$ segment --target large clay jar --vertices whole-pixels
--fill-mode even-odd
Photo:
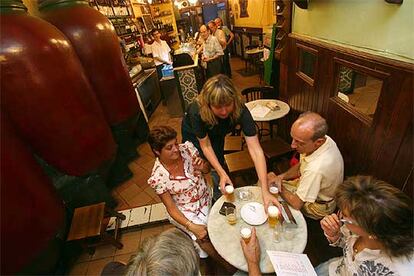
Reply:
[[[23,142],[2,112],[1,117],[1,209],[1,275],[9,275],[19,273],[52,273],[59,256],[49,258],[40,271],[29,271],[23,269],[37,259],[39,254],[45,250],[56,235],[64,226],[64,215],[63,202],[58,197],[52,184],[35,160],[29,149]]]
[[[66,175],[83,177],[98,173],[100,168],[111,163],[116,153],[116,145],[113,139],[111,131],[105,119],[100,106],[76,54],[69,41],[56,27],[41,19],[27,15],[24,5],[18,0],[0,1],[1,22],[0,43],[1,109],[7,112],[14,127],[39,157],[58,170]],[[90,177],[84,182],[98,189],[106,183],[92,181]],[[82,188],[77,187],[77,195],[82,194]],[[73,180],[68,185],[75,185]],[[103,174],[102,170],[99,175]]]
[[[119,39],[111,22],[102,14],[88,5],[88,1],[80,0],[39,0],[39,9],[41,17],[59,28],[70,40],[79,58],[100,102],[106,118],[113,131],[114,137],[119,146],[120,151],[127,162],[137,157],[136,146],[133,135],[137,122],[137,117],[140,112],[138,101],[133,86],[119,43]]]

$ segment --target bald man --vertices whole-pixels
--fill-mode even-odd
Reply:
[[[344,166],[342,156],[336,144],[327,134],[328,127],[325,119],[316,113],[311,112],[307,112],[300,115],[291,128],[291,132],[292,142],[291,147],[300,153],[300,162],[284,173],[276,176],[273,172],[268,174],[268,183],[275,182],[278,184],[281,197],[297,210],[301,209],[305,216],[315,219],[320,219],[334,211],[336,207],[334,199],[334,193],[337,186],[343,182]]]
[[[202,61],[207,63],[207,69],[206,67],[207,74],[207,79],[222,72],[222,62],[221,60],[224,53],[222,47],[219,42],[215,36],[211,35],[209,31],[205,25],[200,26],[200,33],[201,37],[204,41],[202,47]]]

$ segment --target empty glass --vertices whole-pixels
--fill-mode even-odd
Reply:
[[[227,207],[225,211],[227,222],[231,225],[233,225],[237,223],[236,210],[234,207]]]

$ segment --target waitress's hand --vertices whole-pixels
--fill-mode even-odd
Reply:
[[[207,229],[205,225],[202,225],[191,223],[189,227],[188,228],[196,237],[199,240],[204,240],[207,236]]]
[[[234,186],[231,180],[227,174],[225,172],[223,175],[219,175],[220,177],[220,179],[219,186],[222,193],[222,194],[226,194],[225,188],[226,184],[230,184],[230,185]]]
[[[282,207],[280,203],[276,197],[271,194],[267,191],[262,191],[262,194],[264,206],[266,214],[267,214],[268,207],[272,205],[277,206],[279,210],[281,214],[282,212]]]

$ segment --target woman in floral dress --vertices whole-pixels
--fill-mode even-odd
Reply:
[[[209,255],[221,264],[226,269],[231,271],[232,267],[223,259],[217,253],[209,240],[207,230],[207,220],[211,202],[211,190],[207,184],[203,174],[209,173],[210,169],[210,165],[200,157],[197,150],[191,142],[186,142],[182,144],[177,144],[177,132],[169,126],[161,126],[151,129],[148,140],[152,150],[157,157],[153,168],[151,177],[148,179],[148,183],[158,195],[165,206],[169,215],[170,222],[185,232],[196,242],[195,246],[201,258],[205,258]]]

